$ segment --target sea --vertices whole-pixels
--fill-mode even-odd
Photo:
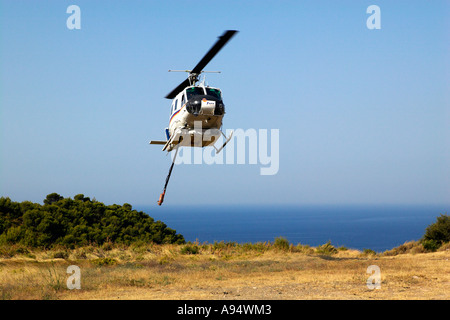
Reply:
[[[170,206],[160,206],[142,206],[133,208],[144,212],[156,220],[162,221],[170,228],[175,229],[177,233],[183,235],[186,241],[204,243],[225,242],[250,243],[274,241],[276,237],[284,237],[291,243],[295,245],[300,244],[314,246],[321,245],[330,241],[333,246],[359,250],[370,249],[380,253],[389,250],[409,241],[419,240],[424,234],[427,226],[434,223],[441,214],[448,214],[450,205],[300,205],[283,205],[279,206],[271,205],[238,205]]]

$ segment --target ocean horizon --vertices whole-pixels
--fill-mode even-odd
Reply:
[[[183,235],[186,241],[205,243],[223,242],[251,243],[273,241],[277,237],[284,237],[293,245],[301,244],[315,247],[330,241],[336,248],[341,246],[358,250],[371,249],[377,252],[383,252],[396,247],[406,242],[419,240],[424,234],[427,226],[435,222],[437,217],[441,214],[448,214],[449,205],[295,205],[239,205],[169,206],[137,206],[133,209],[145,212],[154,219],[164,222],[168,227],[176,230],[178,234]]]

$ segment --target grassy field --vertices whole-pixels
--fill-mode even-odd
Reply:
[[[18,246],[0,247],[0,299],[164,299],[168,300],[179,299],[330,299],[434,299],[446,300],[450,299],[450,251],[448,245],[435,252],[425,253],[420,244],[412,242],[384,253],[364,252],[342,248],[337,249],[329,244],[315,248],[299,245],[282,246],[275,243],[244,244],[226,243],[175,245],[149,245],[119,246],[110,244],[71,249],[34,250]],[[379,289],[369,289],[366,282],[370,276],[366,269],[373,264],[380,268],[381,284]],[[67,281],[71,275],[66,270],[71,264],[80,267],[80,289],[68,289]]]

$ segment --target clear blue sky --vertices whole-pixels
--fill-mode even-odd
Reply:
[[[170,101],[163,97],[184,79],[185,74],[167,73],[168,69],[191,69],[227,28],[240,31],[206,68],[223,72],[207,76],[208,83],[222,89],[227,110],[223,128],[280,129],[280,162],[278,175],[260,176],[260,165],[187,165],[175,167],[164,205],[225,204],[433,204],[450,202],[450,33],[450,5],[448,1],[167,1],[7,1],[1,0],[0,71],[0,195],[19,201],[27,200],[40,202],[52,191],[69,198],[80,193],[108,204],[129,202],[134,205],[156,205],[171,161],[157,146],[147,145],[151,139],[163,139],[168,120]],[[66,8],[73,3],[81,8],[81,30],[68,30]],[[366,8],[373,3],[381,8],[381,30],[368,30]]]

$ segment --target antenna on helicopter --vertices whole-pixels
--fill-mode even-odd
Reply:
[[[202,71],[198,74],[192,75],[191,77],[191,75],[192,70],[168,70],[168,72],[186,72],[191,74],[188,76],[190,86],[191,85],[195,85],[196,82],[199,81],[198,76],[199,74],[206,73],[221,73],[221,71]]]
[[[189,72],[189,73],[193,70],[168,70],[168,72]],[[221,73],[221,71],[202,71],[199,73]]]

